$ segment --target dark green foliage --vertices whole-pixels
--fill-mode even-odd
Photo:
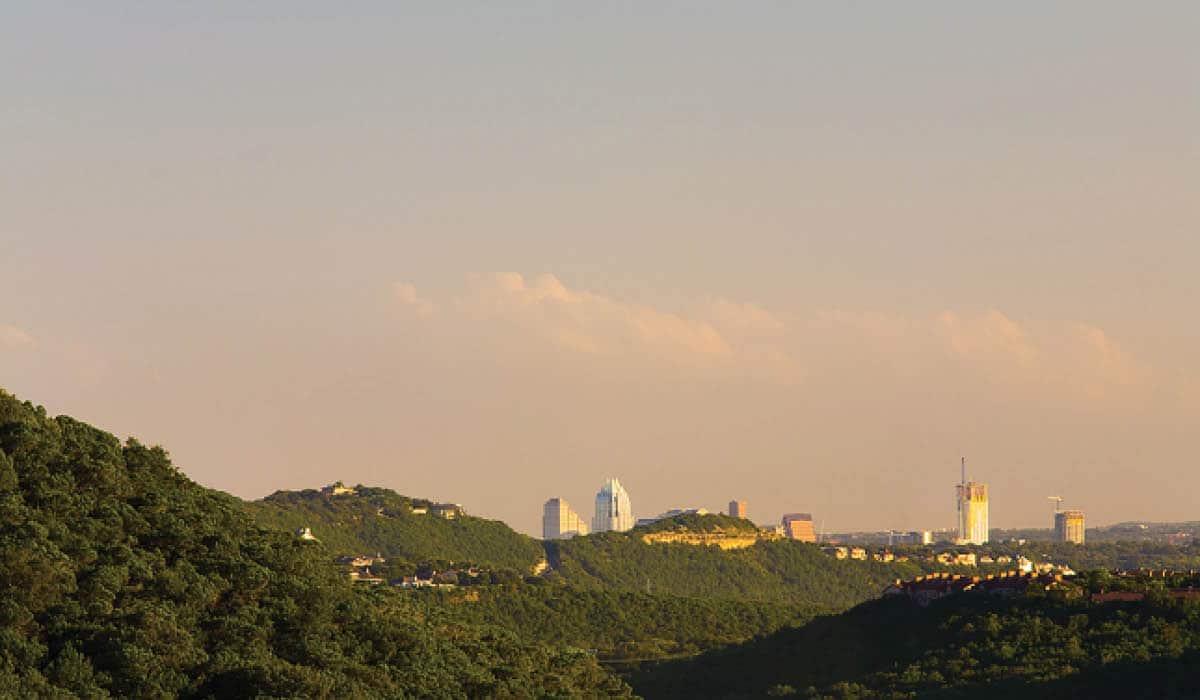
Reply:
[[[419,608],[401,591],[354,589],[330,564],[331,554],[323,545],[303,542],[290,533],[258,526],[235,498],[197,486],[172,467],[165,451],[132,441],[122,446],[113,436],[68,418],[49,419],[43,411],[0,392],[0,697],[404,697],[499,697],[623,695],[628,689],[587,655],[528,643],[503,629],[471,627],[435,610]]]
[[[872,601],[839,615],[819,618],[806,625],[693,659],[646,668],[634,677],[635,690],[649,698],[692,697],[740,698],[779,695],[787,687],[806,697],[862,698],[925,697],[947,698],[1070,697],[1196,697],[1200,687],[1193,665],[1200,650],[1200,605],[1158,598],[1157,602],[1092,604],[1085,596],[1070,601],[1030,594],[1008,601],[983,594],[960,594],[920,609],[901,596]]]
[[[723,551],[716,547],[642,542],[638,530],[628,533],[604,533],[547,544],[552,563],[566,580],[581,588],[644,591],[699,598],[722,598],[767,601],[840,609],[877,596],[881,590],[896,578],[910,578],[922,572],[915,563],[886,563],[837,560],[824,553],[815,545],[791,541],[765,541],[744,549]]]
[[[449,615],[464,622],[497,624],[538,642],[595,650],[602,659],[627,661],[689,654],[738,642],[810,619],[816,611],[809,607],[750,601],[687,598],[673,595],[603,590],[580,590],[561,583],[540,582],[512,587],[487,587],[449,592],[424,590],[417,596],[428,604],[442,607]]]
[[[327,496],[313,489],[294,492],[281,491],[246,506],[261,525],[292,531],[308,526],[334,555],[380,554],[415,564],[436,560],[467,562],[495,569],[510,569],[526,573],[543,558],[543,549],[537,540],[514,531],[502,522],[467,516],[446,521],[431,514],[414,515],[412,506],[429,507],[429,501],[410,499],[387,489],[358,486],[356,495]]]

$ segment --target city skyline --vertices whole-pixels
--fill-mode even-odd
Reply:
[[[950,532],[954,534],[952,541],[961,544],[982,545],[990,542],[990,534],[988,485],[968,477],[965,457],[960,457],[960,481],[956,486],[956,513],[954,527],[911,531],[892,528],[873,532],[887,533],[889,542],[915,540],[922,544],[933,543],[932,532]],[[596,510],[591,522],[592,529],[601,532],[611,528],[597,528],[597,523],[604,519],[606,523],[610,517],[602,514],[614,509],[619,501],[624,512],[621,522],[632,521],[626,528],[652,523],[664,518],[688,513],[707,514],[719,513],[733,517],[748,518],[748,502],[743,499],[731,499],[723,510],[710,510],[703,506],[664,509],[654,516],[638,517],[638,512],[632,509],[630,495],[615,477],[607,478],[595,498]],[[545,502],[543,512],[542,539],[558,539],[564,522],[581,523],[583,527],[569,528],[569,536],[588,533],[588,528],[563,498],[554,497]],[[1049,499],[1055,502],[1055,509],[1049,529],[1057,540],[1084,544],[1084,511],[1077,508],[1062,510],[1063,497],[1053,496]],[[812,514],[785,511],[780,517],[779,526],[789,538],[820,542],[823,532],[814,527]],[[804,522],[803,535],[795,536],[794,522]],[[774,521],[759,521],[758,526],[769,529],[777,526]],[[859,532],[871,532],[868,528]]]
[[[1044,526],[1047,494],[1067,495],[1094,522],[1192,519],[1200,474],[1192,443],[1200,417],[1200,282],[1193,268],[1200,257],[1200,100],[1196,100],[1196,4],[1004,5],[606,4],[472,7],[371,3],[339,8],[269,1],[252,5],[131,4],[116,12],[83,4],[29,3],[0,9],[6,127],[0,131],[0,386],[60,413],[169,449],[180,470],[201,484],[251,499],[341,479],[454,503],[537,534],[537,494],[571,494],[589,520],[596,477],[617,471],[646,515],[693,503],[720,511],[731,497],[746,498],[757,521],[794,511],[814,513],[827,529],[919,530],[954,526],[946,467],[965,452],[989,488],[991,527]]]

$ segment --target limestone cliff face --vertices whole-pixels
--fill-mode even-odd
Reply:
[[[706,546],[715,545],[724,550],[739,549],[750,547],[762,540],[775,538],[770,535],[760,534],[712,532],[704,533],[681,531],[668,531],[643,534],[642,539],[646,544],[657,543],[669,543]]]

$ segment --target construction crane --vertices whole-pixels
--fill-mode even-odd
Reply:
[[[1064,499],[1060,496],[1049,496],[1048,499],[1054,501],[1055,501],[1055,508],[1054,512],[1057,514],[1061,509],[1061,504]]]

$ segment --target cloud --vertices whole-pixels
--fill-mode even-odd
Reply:
[[[808,326],[809,342],[820,347],[804,360],[817,371],[834,366],[845,372],[847,361],[863,371],[884,366],[891,379],[909,378],[930,386],[949,381],[984,381],[989,391],[1022,392],[1027,396],[1094,400],[1119,394],[1129,399],[1148,387],[1154,378],[1150,369],[1116,344],[1102,329],[1082,323],[1019,322],[998,309],[975,314],[946,310],[930,317],[838,310],[819,312]]]
[[[1061,341],[1061,347],[1067,361],[1061,368],[1062,376],[1084,395],[1094,399],[1102,399],[1117,391],[1144,388],[1153,381],[1152,370],[1118,346],[1103,330],[1093,325],[1078,323],[1068,326]]]
[[[446,328],[469,329],[476,339],[491,339],[518,353],[541,348],[598,361],[612,361],[625,368],[646,367],[704,370],[723,377],[749,379],[791,386],[819,374],[822,386],[870,387],[878,396],[950,386],[1025,399],[1095,400],[1136,398],[1154,377],[1150,369],[1123,350],[1103,329],[1088,324],[1019,320],[998,309],[969,313],[950,309],[930,315],[839,309],[802,313],[771,310],[757,304],[720,297],[702,298],[675,311],[570,287],[552,273],[529,278],[514,271],[475,276],[466,295],[439,306],[419,296],[412,284],[396,283],[395,296],[400,303],[425,317],[441,307]]]
[[[0,349],[8,349],[12,350],[32,348],[36,345],[36,341],[32,335],[21,329],[10,325],[0,324]]]
[[[597,355],[619,356],[640,355],[691,365],[720,363],[731,357],[733,352],[728,342],[712,324],[641,305],[632,304],[594,293],[569,289],[554,275],[544,274],[528,281],[521,274],[509,272],[478,278],[474,294],[462,306],[470,313],[504,321],[519,328],[528,336],[542,340],[564,350]]]
[[[1007,358],[1022,367],[1029,367],[1036,361],[1037,351],[1022,326],[1001,312],[993,309],[985,314],[973,317],[962,317],[951,311],[944,311],[939,318],[938,329],[954,353],[964,356],[988,356],[994,358]]]
[[[393,286],[393,293],[396,300],[404,307],[410,309],[419,316],[425,317],[433,315],[436,310],[436,306],[431,302],[420,297],[414,285],[403,282],[396,282]]]

